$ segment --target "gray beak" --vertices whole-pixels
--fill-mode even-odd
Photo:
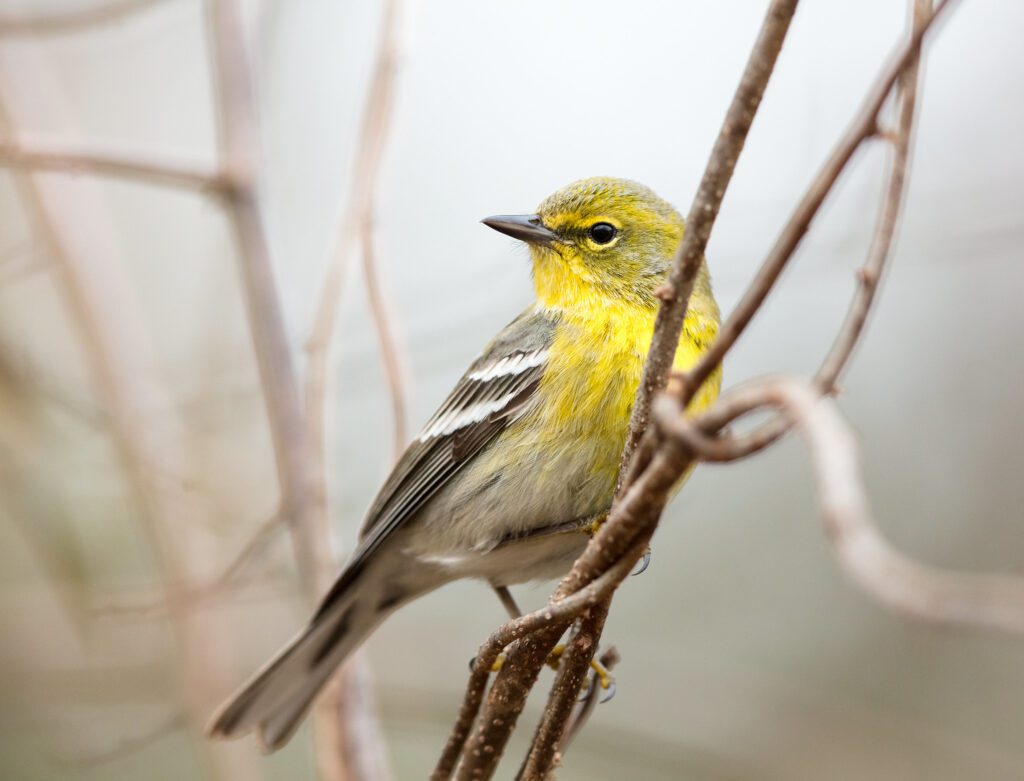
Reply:
[[[528,243],[547,246],[551,246],[558,238],[556,234],[544,226],[539,216],[535,215],[497,215],[483,219],[482,223],[504,234]]]

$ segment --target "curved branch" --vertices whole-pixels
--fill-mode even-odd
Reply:
[[[922,564],[893,549],[879,529],[868,506],[856,443],[851,429],[828,400],[822,399],[813,386],[789,379],[777,379],[766,382],[750,392],[759,395],[762,403],[781,408],[803,435],[810,451],[828,540],[842,569],[861,589],[892,610],[932,624],[965,626],[1014,633],[1024,633],[1024,578],[1010,576],[964,574]]]

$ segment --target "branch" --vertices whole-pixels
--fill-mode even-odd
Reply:
[[[207,616],[186,611],[177,584],[187,580],[193,563],[205,557],[205,541],[181,526],[180,519],[189,515],[188,510],[158,476],[181,471],[176,438],[167,434],[171,422],[152,426],[152,410],[164,408],[164,390],[137,367],[154,365],[143,322],[115,265],[110,265],[109,228],[93,199],[78,191],[71,193],[40,177],[19,171],[14,178],[20,197],[52,259],[58,288],[83,352],[86,369],[106,415],[107,432],[134,499],[141,528],[150,542],[169,602],[170,621],[180,653],[179,685],[181,702],[192,724],[200,727],[208,715],[210,693],[220,686],[226,667],[222,629]],[[211,778],[258,778],[260,772],[245,755],[215,753],[203,746],[200,752]],[[19,78],[33,85],[33,98],[41,102],[48,100],[46,72],[39,66],[20,69]],[[0,104],[0,131],[10,134],[6,108]]]
[[[590,665],[597,649],[596,638],[601,635],[610,608],[610,599],[606,599],[583,614],[576,631],[563,653],[548,702],[539,725],[521,775],[523,781],[545,781],[558,759],[558,752],[569,729],[569,722],[578,700],[580,690],[590,671]],[[598,685],[595,680],[591,685],[588,701],[592,703],[597,699],[596,690]]]
[[[878,120],[881,109],[896,83],[904,74],[915,68],[924,36],[945,9],[952,5],[952,0],[939,0],[933,12],[917,24],[905,42],[898,47],[891,61],[874,84],[863,106],[793,213],[753,281],[727,320],[722,324],[718,336],[698,363],[685,374],[685,399],[689,402],[722,360],[760,308],[808,230],[813,219],[844,169],[863,142],[878,134]],[[822,371],[838,371],[848,358],[856,339],[854,332],[847,351],[845,341],[837,345],[833,361],[828,362]],[[884,260],[888,253],[897,214],[893,213],[887,242],[875,245]],[[865,314],[875,290],[873,286],[863,308]],[[902,173],[899,179],[899,193],[902,193]],[[895,200],[897,208],[901,198]]]
[[[320,595],[314,574],[320,570],[322,558],[327,555],[328,529],[319,527],[308,503],[308,474],[306,432],[299,400],[297,381],[255,187],[253,168],[258,143],[253,88],[240,6],[237,0],[209,0],[209,33],[220,101],[222,162],[230,184],[223,197],[239,249],[239,263],[246,305],[273,444],[280,488],[280,514],[289,523],[299,572],[310,602]]]
[[[407,420],[405,400],[406,396],[402,367],[403,362],[393,326],[394,316],[381,289],[375,251],[372,218],[364,220],[361,236],[364,278],[372,316],[375,327],[390,398],[393,422],[393,458],[397,461],[407,443]]]
[[[547,606],[505,624],[497,629],[478,650],[467,688],[467,693],[445,748],[431,777],[435,781],[449,778],[454,770],[483,700],[484,691],[494,663],[502,651],[512,643],[548,626],[561,626],[562,630],[554,637],[553,644],[572,620],[586,609],[600,603],[632,569],[633,562],[626,557],[585,587],[564,599],[550,602]],[[642,555],[646,541],[637,545],[633,551],[637,560]],[[548,648],[541,660],[541,666],[550,652]],[[501,669],[506,670],[508,662]]]
[[[815,384],[823,395],[835,393],[837,381],[848,364],[863,333],[883,273],[891,257],[895,234],[905,197],[916,105],[921,38],[915,52],[906,62],[898,80],[900,98],[897,124],[894,133],[885,135],[893,141],[894,154],[883,201],[866,262],[857,275],[858,285],[841,328],[815,376]],[[719,438],[717,445],[706,441],[700,446],[698,432],[711,435],[722,427],[720,416],[709,410],[696,428],[682,435],[691,437],[691,443],[701,448],[703,460],[723,462],[741,459],[758,452],[774,442],[788,430],[788,420],[777,416],[740,439]],[[769,255],[761,271],[744,296],[744,300],[764,299],[782,271],[782,266]],[[812,220],[823,199],[818,199],[816,208],[809,216],[800,214],[818,185],[833,187],[841,171],[827,163],[783,232],[790,233],[797,221]],[[857,129],[878,125],[882,102],[871,101],[854,120],[846,135],[847,144],[856,137],[858,145],[868,139]],[[923,36],[942,9],[942,5],[932,12],[930,0],[913,0],[913,27],[915,36]],[[698,385],[695,373],[684,380],[684,387],[691,389]],[[843,151],[842,141],[830,160],[834,161]],[[898,54],[893,61],[903,59]]]
[[[399,57],[399,31],[404,11],[403,0],[387,0],[377,56],[363,113],[347,207],[338,225],[335,249],[330,259],[306,348],[308,359],[305,398],[314,455],[319,461],[318,478],[322,479],[326,457],[324,443],[327,372],[331,343],[336,324],[342,284],[352,245],[357,235],[361,234],[364,242],[364,265],[371,304],[374,308],[375,323],[381,343],[393,344],[388,331],[385,335],[384,306],[376,307],[380,303],[376,288],[372,254],[368,237],[372,224],[372,213],[381,162],[391,122]],[[386,360],[385,367],[394,408],[402,405],[403,393],[397,379],[398,373],[392,374]],[[399,433],[399,425],[404,426],[404,406],[402,413],[395,421],[396,439],[404,440],[404,431]],[[315,494],[326,505],[326,488],[322,486]]]
[[[651,400],[656,392],[664,388],[673,363],[694,282],[723,199],[755,115],[758,109],[797,6],[797,0],[774,0],[769,8],[721,128],[685,223],[685,233],[676,254],[656,321],[652,340],[631,415],[630,425],[621,462],[620,480],[647,425]]]
[[[829,401],[821,397],[815,385],[785,378],[762,381],[730,395],[733,414],[738,415],[770,405],[785,413],[803,436],[810,450],[827,538],[842,569],[863,591],[894,611],[932,624],[971,627],[1018,634],[1024,633],[1024,578],[1000,575],[967,575],[921,564],[895,550],[882,535],[868,507],[855,439],[851,430]],[[676,416],[682,415],[677,403]]]
[[[160,4],[164,0],[114,0],[105,4],[95,5],[80,10],[20,17],[9,15],[0,16],[0,36],[41,35],[67,33],[105,24],[151,8]]]
[[[203,193],[217,193],[226,188],[226,183],[221,175],[186,164],[161,161],[150,155],[143,157],[131,157],[99,152],[72,152],[56,150],[28,149],[10,141],[0,142],[0,166],[65,173],[71,175],[88,174],[139,181],[149,184],[197,191]]]

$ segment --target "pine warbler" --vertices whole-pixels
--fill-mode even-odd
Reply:
[[[367,512],[357,549],[306,628],[220,710],[209,728],[214,736],[235,737],[256,729],[261,746],[272,751],[286,743],[321,688],[344,659],[394,610],[452,580],[470,577],[490,582],[509,603],[508,585],[562,576],[586,545],[588,528],[610,508],[632,406],[657,314],[656,288],[663,283],[683,233],[683,219],[670,205],[642,185],[623,179],[595,178],[578,181],[548,197],[533,215],[489,217],[483,223],[529,245],[536,301],[491,340],[402,456]],[[675,359],[676,369],[693,365],[718,332],[719,312],[704,263],[697,277]],[[721,377],[716,373],[690,407],[706,407],[717,395]]]

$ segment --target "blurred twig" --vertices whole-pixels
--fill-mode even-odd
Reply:
[[[393,422],[392,450],[395,461],[400,456],[406,444],[407,430],[405,391],[401,354],[393,327],[395,317],[381,289],[380,273],[376,257],[372,217],[363,222],[360,241],[362,246],[363,270],[367,293],[373,318],[389,393]]]
[[[58,172],[75,175],[84,173],[140,181],[150,184],[209,192],[216,192],[224,188],[227,184],[218,174],[184,162],[171,162],[163,160],[153,154],[130,156],[106,152],[71,152],[66,150],[35,148],[11,141],[0,141],[0,166]]]
[[[101,4],[94,4],[82,9],[43,14],[17,16],[6,14],[0,16],[0,35],[30,35],[34,36],[73,32],[113,22],[161,4],[164,0],[114,0]]]
[[[902,614],[932,624],[969,627],[1024,634],[1024,578],[1006,575],[962,574],[924,565],[899,553],[885,540],[869,510],[853,433],[829,401],[823,399],[815,383],[788,378],[768,378],[728,393],[722,400],[727,422],[764,407],[778,408],[800,431],[810,449],[827,536],[839,563],[850,578],[877,601]],[[678,433],[690,425],[682,416],[678,401],[666,398],[657,416],[666,434],[689,450],[693,442]]]
[[[362,115],[346,208],[338,225],[335,248],[330,258],[306,349],[308,360],[304,393],[311,461],[311,509],[326,525],[328,515],[326,425],[328,372],[332,339],[336,326],[341,289],[353,245],[358,241],[362,243],[364,276],[392,403],[395,454],[405,443],[405,404],[400,361],[388,306],[380,290],[373,235],[373,211],[380,166],[391,122],[400,52],[400,34],[405,12],[405,0],[388,0],[384,8],[375,62]],[[389,775],[386,752],[377,722],[373,717],[373,701],[364,654],[358,651],[343,665],[339,681],[328,687],[315,706],[322,726],[316,727],[318,743],[329,748],[317,757],[322,771],[330,775],[338,772],[334,765],[345,763],[350,778],[376,781]],[[328,588],[336,573],[333,566],[322,568],[317,576],[322,589]]]
[[[369,270],[366,277],[380,341],[385,352],[385,367],[394,408],[403,410],[395,419],[396,439],[404,439],[404,433],[397,430],[404,424],[404,396],[400,383],[400,371],[390,371],[390,364],[401,365],[394,357],[396,350],[386,322],[386,308],[376,290],[376,273],[370,235],[372,230],[374,203],[381,161],[390,129],[399,59],[400,31],[404,16],[404,0],[388,0],[385,7],[376,59],[364,108],[346,208],[338,224],[334,251],[330,258],[307,345],[308,364],[305,391],[306,407],[315,456],[325,465],[326,457],[324,443],[327,373],[332,339],[336,326],[341,289],[353,245],[359,238],[363,240],[364,264]],[[316,496],[326,506],[326,489]]]
[[[145,325],[137,318],[125,285],[106,259],[110,250],[97,207],[78,194],[68,194],[32,175],[19,172],[14,176],[19,195],[54,263],[55,279],[84,352],[85,362],[107,418],[110,436],[126,479],[136,499],[139,518],[156,554],[179,650],[182,704],[193,727],[199,729],[207,717],[210,692],[220,686],[224,648],[216,626],[203,617],[189,613],[179,599],[179,587],[202,554],[201,540],[180,530],[179,519],[185,510],[155,476],[177,468],[174,442],[147,418],[163,390],[136,369],[155,364],[148,352]],[[216,753],[204,749],[200,754],[213,777],[258,777],[259,772],[247,758],[235,751]],[[31,76],[34,101],[47,101],[43,64],[31,52],[26,55],[26,69]],[[0,106],[0,132],[11,133],[5,105]],[[92,256],[86,251],[91,236],[94,244]]]

